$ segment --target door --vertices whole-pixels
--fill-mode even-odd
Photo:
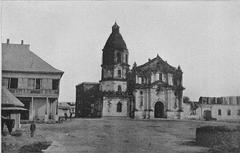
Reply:
[[[29,114],[31,110],[30,109],[31,98],[27,97],[16,97],[24,104],[24,108],[28,110],[21,111],[21,117],[20,115],[21,119],[22,120],[29,120]]]
[[[155,105],[154,113],[154,117],[157,118],[163,118],[164,116],[164,106],[162,102],[157,102]]]
[[[205,110],[204,113],[204,119],[207,120],[211,120],[212,117],[211,112],[210,110]]]

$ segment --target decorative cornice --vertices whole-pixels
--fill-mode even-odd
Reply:
[[[113,78],[104,78],[98,82],[111,81],[118,81],[127,82],[127,79],[123,79]]]

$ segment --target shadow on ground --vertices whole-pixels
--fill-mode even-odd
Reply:
[[[19,153],[40,153],[44,152],[41,150],[44,150],[48,148],[51,144],[53,142],[47,141],[43,141],[45,142],[36,142],[32,144],[28,145],[25,145],[23,146],[19,149]]]

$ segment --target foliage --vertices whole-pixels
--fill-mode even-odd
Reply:
[[[183,102],[185,103],[189,103],[190,102],[190,98],[186,96],[183,97]]]

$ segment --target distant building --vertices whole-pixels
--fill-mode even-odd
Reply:
[[[53,120],[57,120],[58,116],[57,108],[58,102],[59,92],[59,88],[60,80],[64,72],[53,67],[39,57],[35,54],[29,49],[30,45],[21,43],[22,44],[10,44],[8,38],[7,43],[2,43],[2,86],[5,87],[16,97],[24,104],[24,106],[28,111],[21,113],[21,119],[26,120],[46,120],[44,121]]]
[[[76,86],[76,105],[75,116],[78,117],[101,117],[102,115],[102,107],[101,96],[99,90],[99,83],[89,82],[84,82]]]
[[[59,102],[58,105],[58,116],[60,117],[64,117],[65,115],[64,116],[65,112],[69,118],[71,113],[73,118],[74,116],[75,118],[75,103],[71,102]]]
[[[134,65],[133,69],[130,71],[128,61],[129,53],[126,44],[119,31],[120,27],[115,23],[112,27],[112,32],[108,38],[102,51],[102,73],[100,83],[83,83],[76,86],[76,117],[97,116],[114,116],[144,118],[181,118],[182,108],[182,93],[184,89],[182,86],[182,71],[180,67],[176,68],[170,65],[165,61],[162,60],[159,56],[140,66]]]
[[[199,100],[199,106],[201,106],[197,109],[197,113],[200,117],[201,118],[211,118],[219,120],[240,120],[240,96],[230,96],[228,97],[200,97]]]
[[[200,106],[199,102],[197,101],[189,101],[187,102],[183,102],[182,106],[183,110],[182,118],[185,119],[201,119],[201,117],[199,113],[198,109]]]

